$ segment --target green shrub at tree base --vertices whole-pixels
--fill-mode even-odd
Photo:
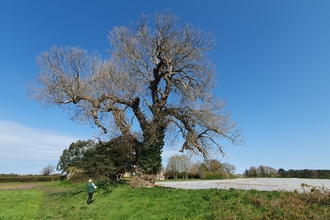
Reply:
[[[125,138],[121,137],[111,139],[111,141],[103,143],[97,143],[91,140],[83,141],[79,140],[75,143],[71,143],[68,149],[64,149],[57,166],[57,170],[67,174],[67,178],[75,182],[88,178],[99,179],[106,176],[109,179],[115,179],[116,174],[120,173],[131,172],[133,171],[135,164],[135,154],[132,146]]]

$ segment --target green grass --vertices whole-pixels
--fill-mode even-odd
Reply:
[[[133,189],[125,184],[113,184],[105,187],[101,182],[97,183],[99,187],[94,194],[93,203],[89,205],[86,204],[87,196],[86,184],[74,184],[63,181],[38,184],[32,189],[20,190],[0,190],[0,199],[7,199],[0,207],[0,219],[67,219],[71,220],[78,219],[121,219],[143,219],[225,219],[330,219],[330,201],[328,193],[315,191],[307,194],[301,194],[293,192],[262,192],[254,190],[220,190],[216,189],[198,190],[186,190],[157,187],[150,189],[143,188]]]
[[[0,190],[0,200],[1,198],[0,207],[0,219],[3,220],[20,219],[24,219],[28,220],[31,219],[35,219],[38,212],[43,195],[43,191],[34,189],[32,190]]]

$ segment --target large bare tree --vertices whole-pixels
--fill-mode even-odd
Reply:
[[[84,49],[73,47],[53,47],[48,51],[41,54],[36,60],[41,70],[35,82],[29,85],[28,94],[34,99],[48,106],[54,105],[64,107],[71,113],[72,119],[81,122],[90,122],[98,126],[102,134],[109,134],[114,137],[123,136],[135,147],[137,159],[136,174],[142,186],[152,187],[155,181],[155,175],[161,167],[161,156],[166,136],[184,141],[180,152],[186,150],[202,154],[206,160],[215,148],[224,155],[220,139],[226,139],[235,144],[241,142],[240,133],[235,124],[230,119],[230,115],[225,109],[225,103],[211,93],[215,85],[215,68],[208,55],[213,46],[214,40],[213,35],[184,22],[174,15],[168,12],[155,14],[154,21],[150,22],[148,16],[143,15],[137,24],[126,27],[115,27],[108,36],[111,47],[109,59],[103,59],[96,53],[88,54]]]

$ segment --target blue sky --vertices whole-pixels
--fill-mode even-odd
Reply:
[[[205,0],[129,1],[45,0],[20,0],[1,0],[0,6],[0,173],[38,174],[42,168],[48,164],[56,164],[63,150],[76,140],[92,138],[97,131],[83,125],[70,121],[67,113],[58,108],[44,109],[40,104],[28,99],[25,93],[26,85],[34,80],[39,71],[36,64],[37,55],[53,46],[78,46],[91,51],[98,50],[106,59],[109,46],[107,35],[115,26],[125,26],[137,21],[143,13],[152,15],[157,11],[169,9],[183,20],[213,33],[216,39],[216,45],[211,54],[217,69],[219,83],[214,93],[227,101],[227,109],[232,112],[232,117],[240,126],[245,138],[245,146],[233,146],[229,143],[224,144],[227,157],[213,156],[223,162],[227,162],[237,167],[237,173],[242,173],[251,166],[265,165],[278,169],[330,169],[329,159],[330,147],[330,1],[281,0],[275,1],[235,1]],[[165,163],[168,157],[178,152],[171,149],[165,149],[163,159]]]

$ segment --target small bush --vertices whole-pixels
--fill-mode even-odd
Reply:
[[[304,195],[304,200],[309,204],[315,204],[330,205],[330,190],[326,188],[323,185],[322,187],[318,186],[314,186],[302,183],[301,186],[303,187]]]
[[[209,180],[218,179],[224,179],[223,174],[220,172],[213,172],[207,171],[205,177],[205,179]]]

